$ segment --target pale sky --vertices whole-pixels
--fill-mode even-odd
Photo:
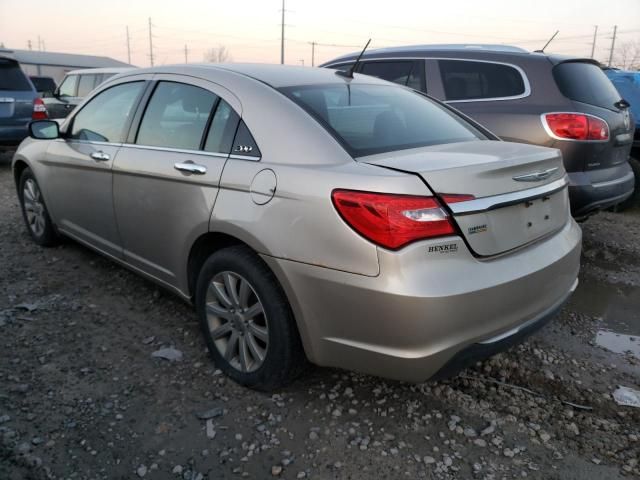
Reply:
[[[371,48],[396,45],[435,43],[502,43],[520,46],[532,50],[541,48],[556,30],[561,31],[546,51],[590,57],[594,28],[598,26],[595,58],[607,60],[614,25],[618,26],[616,45],[640,40],[640,0],[479,0],[396,0],[381,2],[362,0],[286,0],[285,63],[311,65],[311,41],[318,42],[315,58],[317,64],[359,49],[371,37]],[[153,49],[156,64],[185,63],[184,49],[187,45],[189,62],[202,62],[205,50],[225,45],[236,62],[280,62],[280,18],[281,0],[171,0],[0,0],[0,40],[7,48],[26,49],[30,39],[33,49],[38,49],[38,35],[47,51],[105,55],[127,62],[126,26],[130,33],[131,63],[140,66],[149,66],[149,38],[148,17],[152,19]]]

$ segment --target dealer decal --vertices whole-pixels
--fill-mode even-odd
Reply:
[[[457,243],[453,243],[451,244],[437,245],[433,245],[428,247],[428,253],[454,253],[458,251],[458,245]]]

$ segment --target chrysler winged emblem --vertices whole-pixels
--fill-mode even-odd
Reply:
[[[554,173],[558,170],[558,166],[553,168],[550,168],[546,170],[542,170],[512,177],[514,181],[525,182],[536,182],[544,180],[548,178]]]

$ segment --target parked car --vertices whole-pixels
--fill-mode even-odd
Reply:
[[[54,245],[58,234],[72,237],[174,292],[195,305],[206,341],[218,368],[243,385],[268,391],[293,380],[308,359],[314,363],[410,381],[448,375],[469,362],[506,348],[546,323],[576,288],[582,232],[569,213],[567,181],[559,150],[505,142],[447,106],[403,87],[368,76],[344,77],[331,70],[273,65],[218,64],[159,67],[126,73],[101,86],[59,127],[54,121],[32,122],[30,135],[15,154],[12,168],[28,232],[38,245]]]
[[[117,74],[127,72],[132,70],[132,68],[122,67],[124,68],[99,68],[76,70],[71,71],[67,73],[57,89],[54,90],[52,95],[44,100],[48,113],[49,117],[53,119],[65,118],[91,91],[105,81]]]
[[[635,128],[633,146],[631,152],[630,164],[634,172],[636,181],[636,187],[634,195],[622,205],[625,206],[640,205],[640,72],[636,71],[628,71],[611,68],[605,68],[604,71],[607,76],[612,82],[620,94],[630,105],[630,109],[634,120]]]
[[[8,55],[0,54],[0,149],[12,148],[19,144],[28,134],[28,124],[31,120],[46,119],[47,117],[45,108],[34,87],[22,70],[18,62]]]
[[[595,60],[527,52],[521,48],[495,45],[473,46],[451,45],[422,46],[398,47],[366,51],[356,71],[405,85],[444,101],[479,122],[504,140],[557,148],[561,150],[570,181],[569,189],[572,211],[575,217],[582,218],[593,212],[622,202],[634,192],[634,177],[628,162],[633,135],[628,109]],[[349,54],[326,63],[324,67],[346,69],[353,65],[358,54]]]
[[[56,83],[52,77],[44,76],[29,76],[30,79],[36,90],[41,97],[48,97],[52,96],[55,91],[56,87]]]

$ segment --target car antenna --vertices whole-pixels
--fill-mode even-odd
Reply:
[[[371,41],[371,37],[367,42],[363,49],[360,53],[355,62],[349,70],[347,71],[340,70],[336,70],[336,75],[342,76],[346,78],[353,78],[353,74],[359,63],[363,54],[364,54]]]
[[[542,49],[538,50],[535,50],[536,53],[544,53],[544,51],[547,47],[553,40],[557,35],[559,32],[559,30],[557,30],[553,35],[547,42]]]

